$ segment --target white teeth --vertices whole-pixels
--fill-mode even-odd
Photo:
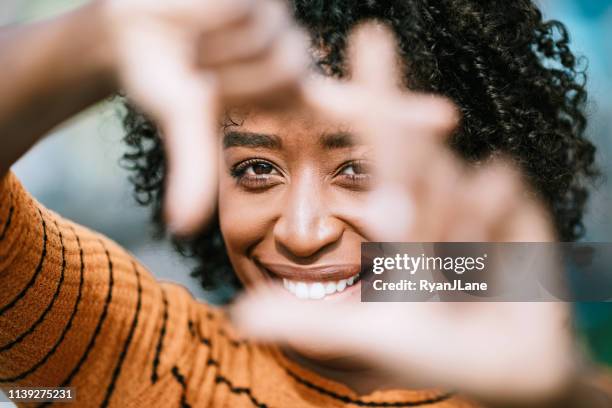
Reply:
[[[307,299],[309,296],[309,290],[308,285],[304,282],[298,282],[296,285],[295,295],[299,298],[302,299]]]
[[[336,292],[336,283],[334,282],[328,282],[325,286],[325,293],[328,294],[332,294]]]
[[[337,286],[337,291],[340,292],[341,292],[346,288],[347,284],[347,280],[345,279],[338,281]]]
[[[283,281],[283,287],[300,299],[308,299],[319,300],[324,298],[328,295],[343,291],[348,287],[354,284],[358,276],[356,275],[349,278],[336,281],[314,282],[294,281],[284,278]]]
[[[309,295],[310,299],[321,299],[325,297],[325,289],[322,283],[317,282],[310,285]]]

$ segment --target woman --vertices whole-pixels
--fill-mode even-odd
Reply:
[[[311,84],[306,80],[302,38],[279,3],[242,0],[166,3],[108,0],[95,2],[54,21],[4,30],[0,52],[5,71],[0,109],[3,172],[45,132],[78,111],[122,88],[160,126],[164,145],[152,124],[134,110],[126,116],[127,142],[137,149],[129,154],[140,199],[154,205],[156,217],[178,235],[194,234],[205,219],[212,217],[212,229],[182,244],[203,261],[197,272],[207,287],[228,280],[248,287],[281,279],[295,297],[334,301],[336,314],[357,291],[359,244],[381,236],[372,231],[370,194],[373,190],[370,158],[383,151],[394,159],[380,164],[385,186],[398,195],[393,207],[404,217],[411,210],[417,217],[397,223],[402,240],[529,240],[574,239],[581,234],[581,216],[586,197],[585,181],[593,174],[593,147],[584,137],[584,92],[562,24],[542,22],[538,9],[529,2],[438,2],[294,4],[296,18],[309,30],[321,72],[333,76],[347,76],[347,34],[362,20],[373,18],[390,25],[399,41],[399,59],[380,31],[367,31],[354,41],[350,76],[355,86]],[[430,406],[449,407],[478,406],[460,394],[437,389],[407,390],[410,383],[459,388],[483,400],[506,401],[515,393],[528,395],[526,400],[555,403],[554,397],[581,407],[603,398],[597,387],[584,387],[569,365],[569,337],[562,332],[558,308],[502,309],[509,327],[526,331],[536,321],[542,334],[523,356],[531,357],[529,381],[504,383],[509,377],[497,374],[513,361],[484,359],[473,371],[440,359],[454,354],[441,353],[428,336],[409,335],[409,343],[392,343],[397,360],[380,352],[380,339],[398,320],[377,327],[371,308],[363,313],[359,333],[378,327],[373,336],[355,343],[341,333],[309,339],[313,317],[326,302],[302,304],[300,325],[283,325],[299,335],[292,338],[273,332],[290,343],[285,350],[239,337],[224,312],[195,301],[179,286],[157,283],[130,255],[109,240],[65,220],[37,204],[10,173],[3,178],[0,194],[0,306],[0,382],[5,386],[70,386],[76,389],[79,406]],[[450,143],[465,159],[481,161],[481,170],[470,170],[447,149],[440,136],[457,126],[456,113],[437,98],[402,94],[406,88],[445,95],[458,105],[461,119]],[[439,319],[443,308],[412,306],[416,332],[435,325],[459,336],[461,327]],[[487,157],[500,153],[523,169],[536,192],[535,199],[523,199],[526,188],[515,172]],[[242,327],[262,337],[261,326],[246,316],[266,306],[259,303],[237,315]],[[220,144],[215,121],[223,107],[230,107]],[[298,100],[306,101],[281,112],[266,108]],[[465,331],[479,337],[484,324]],[[408,310],[403,307],[390,316],[403,318]],[[552,229],[544,210],[549,209],[556,228]],[[405,137],[410,131],[432,138]],[[376,113],[368,112],[371,102],[376,97]],[[548,66],[557,60],[564,68]]]

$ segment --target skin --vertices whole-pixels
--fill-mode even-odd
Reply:
[[[241,126],[231,126],[225,130],[225,140],[233,144],[223,149],[223,170],[220,177],[219,200],[221,228],[229,246],[228,253],[243,283],[255,282],[262,279],[261,269],[256,262],[271,265],[287,263],[306,265],[359,265],[359,245],[367,236],[360,212],[363,208],[371,175],[364,169],[370,161],[372,148],[339,128],[335,128],[319,123],[307,113],[297,111],[278,115],[257,113],[248,116]],[[274,145],[254,147],[263,134]],[[231,174],[236,165],[246,162],[242,175]],[[232,137],[240,133],[240,138]]]
[[[167,3],[139,0],[99,0],[52,21],[4,29],[0,34],[0,64],[6,66],[0,86],[0,175],[51,129],[88,106],[122,89],[159,124],[168,156],[169,170],[165,212],[171,230],[184,235],[196,231],[218,203],[224,237],[236,272],[254,294],[235,308],[236,324],[254,337],[291,345],[306,363],[321,372],[340,357],[369,355],[378,365],[371,378],[379,388],[390,375],[402,386],[408,386],[416,371],[422,379],[462,390],[485,399],[506,401],[510,396],[525,396],[549,401],[566,392],[579,397],[576,407],[588,397],[564,357],[570,354],[570,336],[559,328],[565,311],[546,306],[530,308],[497,305],[494,309],[470,304],[468,324],[442,305],[401,305],[381,311],[369,305],[357,310],[355,302],[295,302],[285,296],[261,295],[254,286],[271,278],[256,262],[273,269],[289,265],[304,276],[323,272],[302,269],[320,265],[347,266],[357,264],[359,243],[364,240],[402,240],[441,241],[457,239],[492,240],[551,240],[550,223],[536,200],[524,200],[524,183],[514,169],[497,160],[478,171],[469,170],[450,153],[443,142],[458,120],[446,103],[424,96],[402,93],[397,90],[395,52],[388,36],[369,31],[358,39],[352,53],[353,79],[352,84],[325,84],[306,78],[306,46],[287,13],[267,1],[245,0],[214,1],[184,0]],[[215,123],[219,114],[229,105],[246,103],[258,108],[243,115],[244,125],[232,131],[277,135],[283,149],[236,146],[222,148]],[[229,175],[230,168],[254,156],[274,162],[279,173],[269,175],[274,185],[257,192]],[[356,188],[347,163],[368,158],[376,163],[376,188]],[[321,136],[347,132],[345,123],[351,123],[352,144],[331,149],[322,147]],[[520,351],[504,360],[489,358],[481,347],[484,338],[492,351],[501,346]],[[291,101],[295,111],[271,116],[257,110]],[[344,364],[333,364],[333,377],[351,384]],[[479,356],[467,376],[459,356]],[[390,212],[408,215],[390,226],[380,216]],[[451,347],[438,339],[463,334]],[[532,363],[528,374],[515,363],[527,359]],[[515,338],[514,333],[531,333],[536,326],[540,335]],[[523,341],[524,347],[509,347],[508,340]],[[504,317],[503,330],[498,330],[500,312]],[[416,336],[411,327],[423,328]]]
[[[235,146],[224,149],[225,172],[220,178],[219,211],[222,231],[234,269],[247,288],[285,277],[275,266],[281,264],[304,272],[320,265],[336,265],[336,269],[359,262],[361,241],[415,241],[430,242],[462,240],[487,241],[548,241],[554,239],[548,218],[536,201],[523,199],[526,187],[513,167],[495,159],[475,171],[450,153],[443,141],[457,123],[455,111],[445,101],[400,91],[398,58],[389,32],[376,26],[366,26],[355,34],[350,54],[352,81],[333,85],[322,99],[319,93],[311,96],[313,110],[294,111],[289,115],[269,115],[250,111],[226,129],[226,139],[240,139],[244,142],[275,136],[274,148]],[[362,392],[389,386],[415,387],[462,384],[462,389],[481,398],[507,400],[515,398],[506,392],[509,377],[491,375],[495,368],[503,373],[523,371],[516,362],[531,360],[533,376],[524,376],[524,381],[513,380],[513,395],[519,389],[523,403],[540,403],[544,395],[557,395],[566,385],[571,368],[568,337],[563,325],[566,310],[556,304],[532,307],[508,304],[471,304],[469,313],[471,324],[451,316],[445,304],[398,304],[394,307],[359,303],[359,284],[322,302],[299,302],[268,284],[272,291],[257,290],[235,307],[234,318],[249,336],[283,343],[297,359],[319,373],[337,379]],[[269,161],[257,184],[254,168],[238,181],[230,175],[233,166],[256,159]],[[346,183],[345,169],[356,160],[369,161],[371,170],[360,176],[361,189]],[[351,145],[329,150],[321,141],[338,134],[350,134]],[[458,346],[440,354],[440,327],[446,327]],[[301,273],[301,281],[332,279],[333,270],[325,274]],[[495,350],[508,349],[510,340],[519,352],[502,361]],[[517,344],[512,332],[535,333],[523,336],[523,346]],[[377,107],[347,101],[380,101]],[[504,328],[492,321],[505,316]],[[414,212],[414,217],[399,217],[399,213]],[[462,369],[470,364],[473,378]],[[418,370],[418,379],[405,367]],[[339,125],[351,123],[351,130]],[[413,329],[418,328],[422,335],[416,336]]]
[[[281,103],[292,97],[306,69],[306,46],[302,33],[292,24],[287,10],[278,2],[267,0],[242,0],[214,1],[178,0],[168,4],[142,0],[97,0],[59,18],[23,26],[7,27],[0,32],[0,61],[5,68],[1,91],[5,96],[0,103],[0,132],[3,136],[0,157],[0,174],[5,173],[15,161],[52,128],[94,103],[119,91],[123,91],[155,120],[162,132],[168,157],[168,180],[165,214],[168,227],[179,236],[195,232],[209,217],[215,204],[216,177],[217,117],[227,103],[264,100],[268,103]],[[215,52],[215,58],[208,57],[210,52]],[[266,80],[260,80],[264,72]]]
[[[345,279],[357,274],[360,262],[360,243],[369,239],[363,213],[372,176],[366,169],[371,160],[372,147],[348,133],[341,127],[331,125],[319,119],[309,109],[303,109],[285,113],[248,112],[238,126],[230,126],[225,129],[225,140],[219,174],[219,212],[221,228],[232,264],[241,281],[247,287],[284,278],[309,282]],[[333,302],[354,300],[359,297],[358,284],[325,300]],[[328,356],[316,347],[302,348],[301,353],[320,360],[339,356]],[[235,174],[237,166],[241,173]]]

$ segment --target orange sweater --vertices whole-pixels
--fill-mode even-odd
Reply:
[[[368,395],[358,395],[347,387],[311,373],[284,357],[278,349],[237,338],[223,311],[194,300],[184,288],[174,284],[157,282],[130,254],[109,239],[64,219],[40,205],[24,190],[14,175],[9,174],[0,183],[0,386],[74,386],[79,407],[271,407],[420,407],[455,408],[476,406],[457,396],[433,390],[417,391],[378,391]]]

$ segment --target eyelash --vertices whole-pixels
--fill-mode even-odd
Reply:
[[[354,189],[365,189],[369,188],[371,181],[371,175],[369,169],[369,163],[364,160],[355,160],[343,164],[339,169],[335,172],[334,177],[341,177],[345,180],[341,180],[340,183],[343,187]],[[351,166],[362,166],[366,171],[360,174],[343,174],[341,173]]]
[[[248,189],[257,190],[265,189],[280,184],[271,180],[271,178],[281,176],[282,178],[282,173],[278,170],[276,165],[266,160],[260,159],[248,159],[233,166],[230,170],[230,175],[236,180],[238,184]],[[334,172],[333,177],[340,177],[339,184],[343,187],[353,189],[368,189],[371,177],[368,171],[363,174],[343,174],[341,173],[352,166],[362,166],[368,169],[368,162],[363,160],[355,160],[344,163]],[[272,172],[273,170],[277,174],[247,174],[248,168],[258,164],[263,164],[271,167]]]
[[[235,165],[230,169],[230,173],[233,178],[235,178],[238,184],[246,188],[256,190],[269,188],[279,183],[271,183],[270,177],[281,176],[280,172],[274,164],[266,160],[260,159],[248,159]],[[258,174],[250,175],[246,173],[249,168],[258,164],[262,164],[270,166],[277,174]]]

